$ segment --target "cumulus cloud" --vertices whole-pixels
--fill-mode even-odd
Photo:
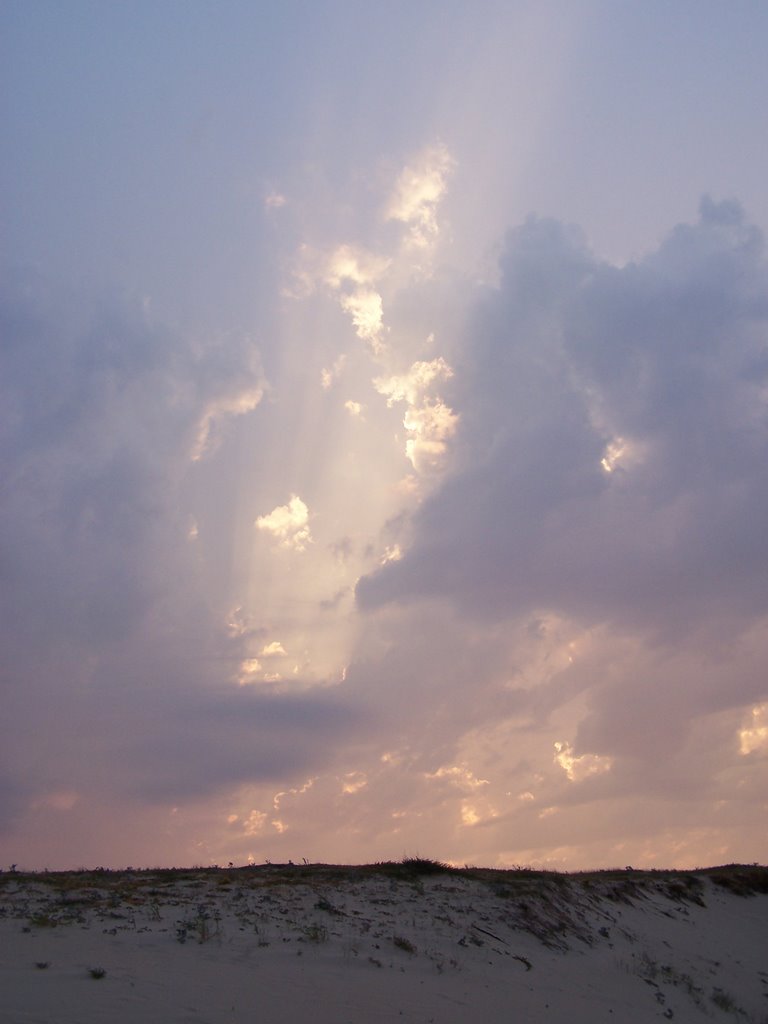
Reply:
[[[509,236],[500,287],[477,307],[469,329],[472,339],[459,361],[453,395],[462,422],[458,437],[465,464],[423,507],[415,520],[417,541],[405,559],[363,580],[357,592],[364,606],[447,591],[466,609],[499,615],[539,606],[593,619],[662,625],[704,615],[708,606],[750,616],[766,609],[768,585],[757,567],[768,552],[762,522],[768,509],[768,488],[760,454],[765,440],[766,328],[766,279],[761,236],[732,204],[703,203],[699,223],[678,228],[644,261],[620,269],[594,259],[580,235],[552,222],[532,220]]]
[[[256,518],[255,525],[257,529],[271,534],[279,543],[281,547],[294,550],[300,552],[305,551],[307,546],[312,541],[309,524],[309,508],[297,495],[292,495],[287,505],[277,507],[267,514]]]

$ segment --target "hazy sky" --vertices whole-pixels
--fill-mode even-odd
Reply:
[[[768,7],[760,0],[563,0],[331,2],[1,0],[0,9],[2,247],[0,305],[0,863],[36,868],[309,860],[366,861],[420,854],[463,863],[571,868],[765,861],[768,781],[768,276],[763,231],[768,225]]]

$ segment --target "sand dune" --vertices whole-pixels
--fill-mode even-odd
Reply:
[[[354,868],[313,865],[181,870],[0,874],[0,1019],[11,1024],[91,1024],[95,1022],[165,1024],[398,1022],[566,1022],[578,1024],[612,1020],[632,1024],[656,1020],[768,1022],[768,869],[731,867],[693,872],[605,872],[575,875],[472,869],[445,872],[428,860]]]

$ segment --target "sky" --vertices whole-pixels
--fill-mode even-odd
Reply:
[[[687,867],[768,859],[768,265],[767,6],[758,0],[418,2],[136,0],[130,4],[4,0],[0,4],[0,865],[38,869],[314,861],[358,863],[420,855],[462,864],[556,868]]]

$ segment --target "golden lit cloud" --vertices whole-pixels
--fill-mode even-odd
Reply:
[[[350,245],[340,245],[326,259],[322,277],[328,286],[335,290],[341,289],[346,283],[357,285],[371,285],[381,278],[387,271],[391,263],[389,258],[380,256],[358,247]]]
[[[244,824],[244,833],[251,836],[260,834],[263,830],[267,822],[267,815],[257,810],[252,810]]]
[[[324,390],[328,390],[340,376],[343,371],[346,361],[346,355],[341,354],[334,362],[330,368],[323,368],[321,372],[321,385]]]
[[[758,750],[764,750],[768,753],[768,702],[752,707],[748,724],[739,731],[740,753],[746,755]]]
[[[414,468],[421,473],[440,467],[447,449],[447,441],[455,432],[459,418],[440,397],[429,398],[425,397],[437,382],[447,380],[453,376],[453,370],[441,356],[433,360],[414,362],[406,374],[377,378],[372,382],[377,391],[387,399],[387,405],[391,407],[398,401],[409,404],[402,423],[410,435],[405,444],[406,455]]]
[[[387,399],[387,403],[390,407],[397,402],[404,401],[411,405],[417,404],[433,383],[440,380],[447,380],[453,376],[453,371],[449,364],[440,356],[433,360],[414,362],[406,374],[376,378],[373,382],[375,389]]]
[[[489,785],[489,780],[476,777],[472,771],[464,764],[442,766],[433,773],[428,773],[426,777],[432,780],[446,780],[464,790],[474,790]]]
[[[278,641],[274,641],[264,646],[261,652],[261,656],[266,657],[283,656],[287,654],[282,644]]]
[[[256,519],[255,525],[259,530],[270,533],[279,543],[281,547],[302,552],[311,541],[309,522],[309,511],[307,506],[297,495],[292,495],[287,505],[277,507],[270,513]]]
[[[342,309],[350,315],[354,329],[359,338],[369,344],[374,354],[380,354],[383,349],[382,335],[384,331],[382,298],[377,292],[369,288],[360,288],[349,294],[342,295],[339,301]]]
[[[261,670],[261,664],[257,658],[244,659],[240,664],[240,668],[238,677],[238,681],[241,686],[254,682]]]
[[[400,221],[407,226],[409,243],[416,248],[425,248],[437,239],[440,232],[437,218],[437,208],[447,188],[447,181],[455,163],[446,146],[439,143],[425,149],[406,166],[399,177],[392,197],[386,212],[387,219]]]
[[[342,784],[342,793],[349,795],[355,794],[367,786],[368,780],[365,773],[353,771],[345,775]]]
[[[554,760],[565,772],[570,781],[579,782],[591,776],[604,773],[610,771],[613,761],[610,757],[589,753],[579,756],[574,756],[572,746],[566,742],[555,742],[554,746],[555,750]]]
[[[196,436],[191,455],[192,461],[198,461],[214,446],[214,431],[216,421],[225,416],[237,416],[253,411],[258,405],[264,394],[262,387],[252,387],[239,392],[233,395],[217,399],[209,402],[199,422]]]
[[[455,433],[459,417],[447,405],[438,400],[408,410],[404,417],[403,424],[411,436],[406,440],[406,455],[416,472],[424,472],[440,468],[447,450],[447,441]]]

